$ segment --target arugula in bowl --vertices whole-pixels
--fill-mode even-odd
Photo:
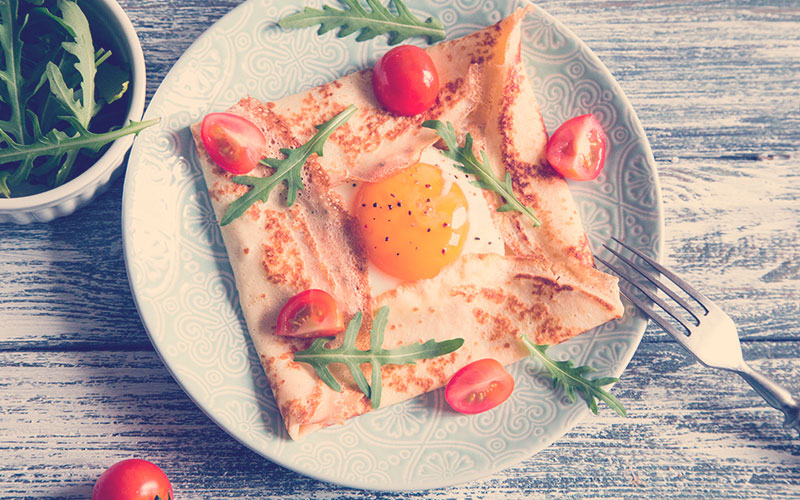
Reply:
[[[121,123],[127,112],[130,70],[120,58],[115,56],[103,41],[101,18],[92,23],[77,2],[70,0],[0,0],[0,197],[18,197],[32,195],[61,185],[78,175],[94,162],[108,144],[121,137],[139,132],[158,121]]]

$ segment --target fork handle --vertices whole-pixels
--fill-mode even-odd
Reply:
[[[784,427],[791,427],[800,432],[800,401],[794,398],[789,391],[773,380],[759,372],[753,369],[745,363],[741,368],[735,371],[747,382],[764,398],[769,405],[782,411],[785,415]]]

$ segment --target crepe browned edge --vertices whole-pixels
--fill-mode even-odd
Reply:
[[[427,49],[439,71],[443,89],[433,109],[417,117],[396,117],[382,110],[372,96],[370,68],[314,89],[267,104],[246,97],[229,110],[257,124],[268,140],[264,156],[280,157],[279,148],[299,146],[313,135],[315,128],[353,102],[360,111],[334,133],[324,147],[324,157],[312,157],[304,168],[305,187],[294,206],[286,209],[283,187],[275,190],[267,203],[258,203],[222,230],[247,325],[290,436],[295,438],[370,410],[369,402],[355,386],[346,370],[333,371],[345,388],[338,394],[323,383],[308,365],[293,362],[293,352],[308,347],[309,341],[274,336],[276,316],[287,299],[306,288],[322,288],[333,294],[348,320],[358,311],[366,313],[358,345],[367,348],[371,312],[386,304],[391,310],[384,343],[387,348],[431,339],[446,340],[457,332],[466,342],[458,351],[436,359],[383,368],[383,407],[442,386],[457,369],[474,359],[491,357],[508,364],[528,355],[519,339],[524,333],[540,344],[556,344],[622,314],[616,279],[594,269],[586,238],[567,184],[543,161],[547,134],[521,59],[519,25],[525,9],[491,27]],[[331,188],[344,182],[377,180],[416,161],[423,149],[438,139],[432,131],[420,127],[423,120],[435,118],[453,122],[457,130],[470,130],[500,176],[508,168],[520,199],[534,207],[544,226],[536,228],[514,211],[492,215],[511,255],[464,255],[432,279],[405,284],[376,298],[369,291],[366,256],[353,220],[339,196]],[[218,220],[230,204],[250,188],[230,182],[231,175],[216,166],[204,151],[197,124],[192,127],[200,163]],[[503,203],[495,194],[483,192],[491,208]],[[260,165],[251,175],[269,176],[270,170]]]

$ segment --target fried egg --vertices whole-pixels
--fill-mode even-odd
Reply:
[[[334,188],[358,222],[359,232],[368,257],[368,275],[373,297],[395,288],[401,283],[434,277],[445,267],[455,261],[462,255],[473,253],[492,253],[504,255],[504,244],[499,232],[494,226],[482,189],[473,184],[474,178],[458,169],[452,160],[442,155],[437,149],[430,147],[423,152],[418,162],[378,182],[345,184]]]

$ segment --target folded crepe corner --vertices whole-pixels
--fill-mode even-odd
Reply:
[[[347,320],[360,310],[365,317],[357,345],[368,347],[372,312],[385,305],[391,308],[384,341],[386,349],[431,339],[448,340],[456,332],[466,340],[463,347],[448,355],[407,365],[383,367],[383,407],[443,386],[455,371],[471,361],[492,356],[507,365],[529,355],[519,339],[525,334],[538,344],[557,344],[623,314],[616,279],[595,269],[589,245],[567,183],[546,164],[544,152],[548,136],[520,55],[521,22],[528,9],[521,9],[492,27],[426,49],[438,68],[442,89],[434,107],[419,116],[399,117],[386,112],[376,102],[371,89],[371,69],[362,70],[316,88],[266,104],[248,96],[228,110],[255,123],[268,139],[264,156],[280,157],[280,149],[300,146],[316,132],[315,125],[325,122],[352,103],[359,111],[327,140],[324,157],[312,156],[304,168],[305,188],[292,208],[287,208],[282,186],[264,203],[259,202],[221,230],[234,273],[246,324],[290,436],[293,440],[371,410],[370,401],[357,389],[345,367],[333,373],[344,389],[337,393],[321,381],[310,366],[294,362],[292,353],[307,348],[311,341],[275,336],[276,317],[288,298],[308,288],[324,288],[335,297]],[[404,284],[375,298],[370,292],[366,258],[352,215],[331,189],[345,182],[378,180],[417,161],[422,151],[439,140],[434,131],[420,126],[428,118],[448,121],[473,135],[477,147],[485,150],[497,175],[511,174],[515,191],[522,202],[532,207],[544,224],[537,228],[516,212],[495,212],[502,200],[494,196],[493,221],[506,243],[508,255],[464,254],[435,277]],[[232,175],[216,166],[205,151],[196,123],[192,128],[200,163],[217,218],[221,219],[231,202],[249,189],[231,181]],[[260,165],[249,175],[266,176],[272,172]]]

